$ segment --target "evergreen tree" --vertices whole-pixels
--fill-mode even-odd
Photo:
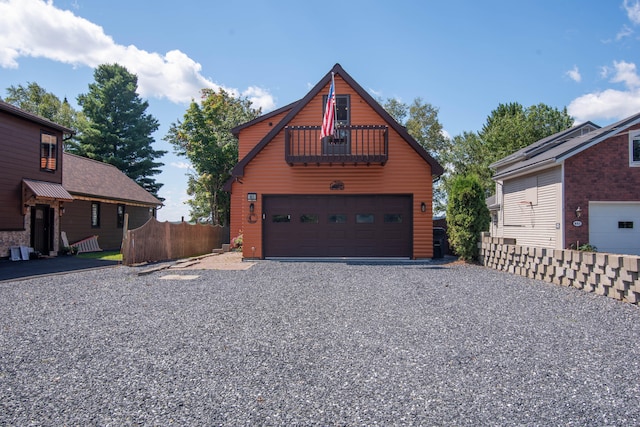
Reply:
[[[157,197],[161,184],[156,182],[153,176],[160,173],[163,163],[154,161],[164,155],[166,151],[154,150],[152,145],[155,141],[151,135],[158,129],[160,123],[151,115],[146,113],[148,102],[141,99],[137,93],[137,76],[129,73],[127,69],[117,64],[106,64],[98,66],[94,73],[95,82],[89,85],[89,93],[78,95],[78,102],[87,118],[79,123],[81,134],[78,142],[69,150],[80,155],[114,165],[148,191]]]
[[[478,244],[481,231],[488,231],[490,220],[490,214],[485,201],[485,194],[477,175],[456,175],[451,182],[451,189],[449,195],[447,209],[447,219],[449,242],[462,260],[473,260],[478,258]]]

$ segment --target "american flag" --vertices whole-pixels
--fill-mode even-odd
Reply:
[[[321,129],[321,133],[320,138],[324,138],[328,136],[333,136],[334,132],[335,120],[335,100],[334,81],[334,77],[332,72],[332,80],[326,105]]]

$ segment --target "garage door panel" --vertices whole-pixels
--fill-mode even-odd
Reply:
[[[375,238],[375,232],[372,230],[356,230],[356,238],[359,239],[374,240]]]
[[[624,254],[631,254],[640,255],[640,203],[630,202],[621,202],[617,203],[605,202],[591,202],[589,206],[589,243],[597,247],[599,252],[606,252]]]
[[[347,235],[346,230],[330,230],[328,233],[328,238],[331,239],[345,239]]]
[[[263,224],[264,252],[265,257],[293,256],[380,256],[411,257],[412,250],[411,195],[335,196],[266,196],[263,200],[266,220]]]

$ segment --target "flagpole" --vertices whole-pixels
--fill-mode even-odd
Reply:
[[[333,105],[334,114],[333,117],[333,130],[334,138],[337,134],[336,122],[337,112],[337,104],[336,106],[337,95],[334,77],[334,73],[332,70],[332,76],[333,96],[333,101],[332,99]]]

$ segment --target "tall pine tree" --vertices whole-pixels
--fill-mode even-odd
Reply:
[[[78,104],[82,107],[85,119],[79,124],[80,130],[79,141],[69,151],[90,158],[114,165],[148,191],[157,196],[160,188],[163,184],[157,183],[153,177],[161,172],[159,168],[164,164],[154,161],[164,155],[166,151],[154,150],[152,145],[155,141],[151,135],[159,128],[158,120],[146,112],[149,104],[137,95],[137,76],[118,64],[104,64],[95,69],[94,76],[95,82],[89,85],[89,93],[77,96]]]

